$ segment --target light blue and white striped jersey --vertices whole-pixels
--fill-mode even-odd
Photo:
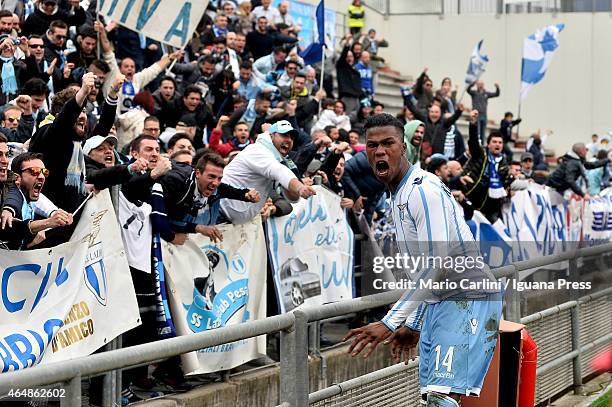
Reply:
[[[435,175],[412,165],[391,197],[392,212],[399,253],[413,258],[420,257],[423,262],[406,276],[417,283],[417,289],[407,291],[382,320],[393,332],[403,324],[417,330],[425,310],[422,302],[434,303],[459,294],[476,297],[492,291],[490,290],[474,290],[462,288],[456,290],[423,288],[419,282],[459,281],[465,279],[472,281],[496,281],[486,265],[478,266],[456,267],[467,258],[477,259],[480,255],[478,246],[463,216],[463,212],[446,185]]]

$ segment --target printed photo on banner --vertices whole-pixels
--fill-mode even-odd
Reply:
[[[269,219],[267,223],[269,246],[279,309],[284,313],[303,305],[318,305],[352,298],[354,289],[353,260],[354,237],[343,210],[340,206],[340,197],[321,187],[316,187],[317,194],[307,200],[302,199],[293,205],[292,214],[282,217]]]
[[[0,269],[2,273],[2,306],[0,310],[0,364],[3,372],[23,369],[38,364],[62,361],[77,357],[89,355],[121,334],[139,325],[139,313],[133,286],[109,193],[105,191],[93,197],[85,205],[78,224],[69,242],[53,248],[28,251],[0,251]]]
[[[181,246],[163,243],[162,248],[172,319],[178,335],[188,335],[254,320],[266,318],[266,249],[261,220],[258,216],[250,222],[243,225],[217,225],[223,235],[223,242],[214,244],[208,237],[197,234],[190,235],[185,244]],[[201,374],[230,369],[265,355],[265,336],[203,349],[183,356],[183,368],[185,374]]]

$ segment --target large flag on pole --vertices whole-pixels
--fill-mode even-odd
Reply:
[[[481,47],[484,40],[480,40],[476,45],[471,55],[467,70],[465,81],[466,85],[470,85],[479,79],[485,71],[486,65],[489,61],[488,56],[481,54]]]
[[[556,24],[541,29],[524,40],[521,77],[521,101],[525,98],[530,88],[542,80],[546,72],[559,45],[558,38],[559,34],[564,28],[564,24]]]
[[[311,65],[321,61],[322,57],[323,49],[325,45],[325,13],[324,0],[321,0],[316,10],[317,38],[303,51],[300,54],[304,61],[305,65]]]

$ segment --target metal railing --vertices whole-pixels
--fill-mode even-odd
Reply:
[[[612,287],[600,292],[541,311],[520,319],[539,347],[535,404],[547,401],[572,385],[577,393],[582,392],[582,379],[593,372],[590,362],[595,354],[612,341],[612,315],[610,311],[610,302],[612,298]],[[418,406],[420,390],[418,379],[418,358],[408,364],[400,363],[323,389],[309,394],[309,404],[316,407],[335,406]]]
[[[280,331],[280,402],[292,406],[306,406],[309,402],[308,361],[308,337],[309,323],[380,307],[393,303],[402,295],[401,290],[384,293],[315,307],[309,307],[284,314],[191,335],[178,337],[73,359],[66,361],[36,366],[28,369],[0,374],[0,394],[5,395],[12,389],[20,389],[61,383],[66,391],[66,397],[61,400],[63,406],[81,406],[81,379],[125,368],[144,365],[188,352]],[[543,377],[571,361],[574,374],[573,383],[577,386],[581,385],[582,375],[581,370],[588,371],[581,359],[581,353],[595,351],[611,339],[612,320],[599,331],[597,326],[586,324],[579,318],[581,304],[604,298],[612,294],[612,288],[602,292],[543,311],[522,319],[528,326],[545,321],[552,315],[569,312],[572,331],[572,346],[564,353],[545,357],[546,364],[539,367],[538,373]],[[516,263],[493,270],[496,278],[518,278],[519,271],[553,264],[570,259],[570,275],[577,258],[604,254],[612,251],[612,243],[594,247],[572,250],[565,253]],[[510,289],[506,294],[506,319],[518,322],[520,318],[520,293]],[[605,304],[595,310],[610,318],[610,308]],[[562,383],[542,393],[544,397],[550,397],[550,393],[566,383]],[[320,393],[315,393],[310,397],[315,401]],[[391,369],[384,372],[395,374],[395,370]],[[361,378],[354,383],[366,383]],[[582,311],[586,315],[592,311]],[[384,373],[376,373],[375,377]]]

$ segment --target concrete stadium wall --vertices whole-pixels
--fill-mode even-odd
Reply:
[[[484,39],[483,51],[490,59],[487,70],[483,76],[488,88],[493,89],[493,83],[498,82],[501,87],[501,98],[490,100],[488,117],[498,122],[506,109],[517,113],[523,39],[540,27],[563,22],[566,26],[560,37],[560,45],[544,80],[532,88],[523,104],[521,114],[524,120],[521,126],[521,135],[526,136],[539,128],[553,130],[554,136],[548,139],[547,146],[556,150],[557,155],[561,154],[577,141],[589,141],[592,133],[606,133],[612,130],[612,117],[610,110],[612,99],[612,77],[609,73],[612,62],[612,49],[607,42],[612,36],[612,19],[610,13],[567,13],[554,16],[548,14],[512,15],[497,17],[491,15],[451,16],[441,19],[437,16],[393,16],[381,26],[380,32],[390,43],[390,47],[381,53],[390,63],[394,69],[417,76],[426,65],[437,87],[443,76],[449,76],[462,88],[469,56],[474,46],[480,39]],[[468,94],[464,99],[467,106],[472,103]]]
[[[227,407],[264,407],[275,406],[279,404],[279,390],[280,382],[278,365],[273,365],[256,369],[232,376],[228,382],[216,383],[208,385],[204,385],[184,393],[169,395],[161,399],[145,401],[137,405],[144,407],[199,407],[204,406]],[[347,353],[348,345],[339,345],[323,351],[327,362],[326,387],[334,383],[339,383],[383,368],[393,364],[388,346],[379,346],[367,360],[360,357],[352,359]],[[317,358],[309,357],[309,378],[310,392],[318,391],[321,377],[321,361]]]
[[[498,122],[505,111],[517,112],[523,39],[538,28],[563,22],[566,26],[560,37],[560,46],[544,80],[532,88],[522,107],[521,115],[524,120],[520,128],[521,136],[526,137],[538,129],[552,129],[554,134],[547,143],[547,147],[555,149],[558,156],[562,154],[576,141],[589,141],[592,133],[604,134],[612,130],[612,76],[609,72],[612,65],[612,47],[608,46],[612,34],[612,13],[515,14],[499,16],[492,15],[426,16],[391,16],[387,19],[368,8],[366,16],[366,28],[374,27],[390,44],[390,48],[381,49],[380,55],[385,57],[391,68],[407,75],[418,76],[425,66],[429,67],[429,73],[437,87],[444,76],[449,76],[462,87],[469,56],[474,46],[480,39],[484,39],[483,52],[491,58],[483,79],[490,90],[497,81],[501,86],[501,97],[490,101],[488,117]],[[326,7],[345,13],[350,0],[326,0]],[[468,107],[471,103],[471,98],[467,94],[463,101]],[[316,5],[319,0],[302,0]]]

